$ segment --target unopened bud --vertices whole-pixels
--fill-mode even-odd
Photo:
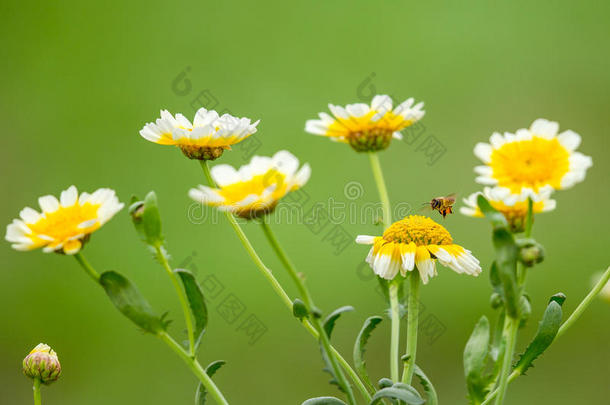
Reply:
[[[517,241],[519,248],[519,260],[527,267],[531,267],[534,265],[543,261],[545,255],[545,251],[542,245],[532,239],[522,239]]]
[[[61,366],[56,352],[52,350],[50,346],[40,343],[27,355],[23,361],[23,371],[25,375],[33,379],[38,379],[45,384],[49,384],[58,379],[61,373]]]

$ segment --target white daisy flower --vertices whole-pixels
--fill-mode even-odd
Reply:
[[[311,174],[310,165],[304,164],[299,170],[299,160],[287,150],[277,152],[273,157],[254,156],[249,163],[241,167],[237,170],[230,165],[224,164],[213,166],[210,173],[219,188],[214,188],[201,185],[189,191],[189,195],[193,200],[228,211],[232,212],[241,217],[249,219],[259,217],[272,211],[282,197],[306,184]]]
[[[392,109],[392,98],[387,95],[378,95],[373,98],[370,106],[364,103],[350,104],[345,107],[329,104],[329,109],[333,116],[323,112],[319,114],[320,120],[308,120],[305,127],[305,131],[316,135],[326,136],[335,141],[347,143],[358,152],[382,150],[388,147],[392,138],[402,139],[400,131],[422,118],[425,113],[422,102],[415,104],[412,97]]]
[[[193,124],[181,114],[173,115],[166,110],[161,110],[161,117],[153,123],[147,123],[140,132],[141,136],[150,141],[158,144],[178,146],[188,158],[201,160],[213,160],[221,156],[224,151],[233,145],[243,140],[256,132],[259,121],[252,123],[249,118],[238,118],[228,114],[218,115],[217,111],[201,108],[197,111]]]
[[[483,195],[488,201],[492,207],[501,212],[506,218],[514,232],[520,232],[524,229],[528,208],[528,198],[532,198],[532,213],[535,214],[554,210],[556,206],[556,201],[551,198],[552,189],[546,188],[538,193],[534,193],[531,189],[523,188],[520,194],[512,194],[510,189],[502,187],[485,187],[483,192],[476,192],[463,199],[465,206],[460,207],[460,212],[465,215],[475,217],[484,217],[478,206],[477,199],[479,195]]]
[[[406,276],[406,272],[417,268],[423,283],[427,284],[429,279],[437,275],[436,266],[436,260],[457,272],[477,276],[481,273],[481,268],[477,259],[472,255],[470,251],[454,243],[450,233],[444,227],[427,217],[412,215],[394,223],[379,237],[364,235],[359,235],[356,239],[356,243],[372,245],[366,260],[377,275],[387,280],[393,280],[400,271],[401,276]]]
[[[516,134],[506,133],[502,135],[498,133],[491,134],[490,143],[478,143],[474,149],[474,153],[485,165],[475,167],[475,172],[479,175],[476,180],[480,184],[507,188],[514,194],[521,194],[522,190],[527,190],[532,196],[536,193],[547,190],[556,190],[568,188],[584,180],[587,169],[592,166],[592,158],[576,151],[581,141],[581,136],[570,130],[558,134],[559,127],[558,123],[538,118],[529,129],[519,129]]]
[[[12,223],[8,225],[5,238],[12,243],[12,247],[17,250],[30,250],[42,247],[43,252],[59,252],[67,254],[74,254],[78,252],[91,233],[95,231],[112,218],[123,206],[116,196],[114,190],[103,188],[97,190],[91,194],[85,192],[79,195],[75,186],[70,186],[67,190],[62,191],[59,201],[54,195],[47,195],[39,198],[38,200],[42,213],[28,207],[24,208],[20,213],[20,219],[14,219]]]

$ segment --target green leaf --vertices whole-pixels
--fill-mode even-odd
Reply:
[[[484,215],[491,223],[494,228],[503,228],[507,229],[509,225],[506,219],[502,213],[493,208],[486,198],[482,195],[477,196],[477,204],[479,208]]]
[[[318,398],[313,398],[309,399],[302,403],[302,405],[347,405],[342,401],[334,397],[316,397]]]
[[[195,405],[205,405],[207,395],[207,391],[202,383],[200,382],[197,387],[195,401]],[[212,377],[220,367],[227,363],[222,360],[218,360],[211,363],[206,368],[206,374],[210,377]]]
[[[519,321],[519,329],[525,326],[531,314],[531,305],[529,296],[527,294],[523,294],[520,298],[519,303],[519,312],[520,316]]]
[[[327,316],[323,324],[323,327],[330,340],[330,338],[335,325],[336,320],[345,312],[349,312],[355,309],[351,306],[344,306],[337,309]]]
[[[536,335],[525,351],[521,356],[514,369],[520,374],[524,374],[532,365],[533,361],[543,353],[552,343],[556,335],[561,324],[562,316],[562,309],[560,304],[555,299],[551,299],[544,313],[543,318],[539,325]]]
[[[354,363],[357,373],[370,388],[374,388],[366,369],[366,364],[364,357],[366,346],[372,332],[383,319],[381,316],[373,316],[366,319],[362,328],[357,337],[354,347],[353,353]]]
[[[114,271],[107,271],[100,275],[100,283],[115,306],[120,312],[145,331],[155,334],[165,330],[166,324],[162,319],[154,313],[149,304],[140,294],[134,285],[126,278],[120,274]]]
[[[473,331],[464,349],[464,369],[470,400],[476,403],[482,402],[485,398],[486,393],[485,388],[486,384],[486,380],[484,375],[488,353],[488,349],[490,337],[490,325],[487,317],[482,316],[475,326]]]
[[[309,315],[309,311],[308,311],[306,306],[303,301],[298,298],[293,301],[293,315],[300,320],[304,320],[303,319],[308,317]]]
[[[382,399],[385,398],[403,401],[408,405],[420,405],[425,403],[425,402],[414,388],[406,384],[401,383],[397,383],[390,387],[381,389],[375,393],[369,405],[373,405],[381,402]]]
[[[188,301],[191,313],[195,321],[194,335],[195,339],[195,351],[197,350],[201,342],[203,336],[205,332],[208,321],[208,313],[204,298],[203,292],[192,273],[188,270],[184,269],[175,269],[174,271],[180,278],[183,284]]]
[[[418,378],[427,395],[427,400],[426,405],[438,405],[438,398],[437,394],[433,385],[429,379],[423,371],[416,364],[414,370],[414,375]]]
[[[159,213],[156,195],[152,190],[147,195],[143,201],[136,201],[135,197],[132,197],[132,204],[130,205],[129,212],[132,218],[132,221],[142,240],[149,245],[157,248],[163,244],[163,239],[161,231],[161,221]]]

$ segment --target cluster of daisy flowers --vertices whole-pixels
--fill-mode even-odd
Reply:
[[[478,143],[474,149],[474,153],[484,164],[474,168],[477,175],[476,182],[485,186],[484,190],[473,194],[464,199],[465,206],[460,209],[463,214],[476,217],[482,216],[476,202],[478,195],[483,194],[493,207],[504,214],[514,231],[522,231],[527,213],[530,198],[532,202],[532,210],[534,214],[553,210],[557,204],[551,197],[553,191],[567,189],[584,180],[588,168],[592,166],[592,159],[576,150],[581,142],[581,136],[570,129],[559,133],[559,123],[537,118],[528,129],[520,129],[513,133],[500,134],[496,132],[491,135],[489,143]]]

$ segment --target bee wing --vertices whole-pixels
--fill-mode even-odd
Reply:
[[[434,211],[433,210],[431,206],[430,203],[423,203],[422,207],[417,211],[419,212],[430,211]]]
[[[443,198],[452,203],[455,203],[457,195],[456,193],[452,193]]]

